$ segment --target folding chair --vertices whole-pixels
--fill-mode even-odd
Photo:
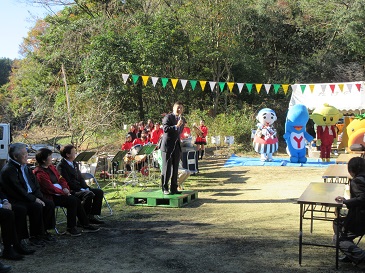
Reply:
[[[63,220],[65,219],[59,221],[58,219],[59,209],[61,209],[65,217],[67,217],[67,213],[64,207],[56,206],[55,209],[55,223],[56,221],[54,229],[55,231],[58,235],[62,235],[66,233],[66,231],[62,232],[60,232],[57,226],[61,224],[66,222],[66,220]]]
[[[100,185],[95,177],[90,173],[82,173],[82,177],[86,180],[91,180],[96,184],[98,189],[101,189]],[[105,195],[103,196],[106,206],[108,207],[109,211],[109,215],[106,216],[109,216],[113,215],[113,211],[105,196]],[[103,217],[97,216],[100,218],[104,218],[105,216]]]

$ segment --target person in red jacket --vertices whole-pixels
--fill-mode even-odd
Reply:
[[[206,139],[208,132],[208,128],[205,126],[204,121],[202,118],[200,121],[200,125],[199,127],[200,131],[196,138],[195,144],[197,145],[198,156],[199,158],[199,151],[200,153],[200,159],[202,159],[204,154],[204,146],[207,144]]]
[[[151,133],[150,142],[153,144],[158,144],[158,142],[161,137],[163,133],[163,129],[161,128],[160,127],[160,123],[158,122],[156,122],[154,126],[154,128]]]
[[[121,150],[127,150],[129,151],[133,146],[133,141],[132,136],[129,132],[126,136],[126,140],[124,144],[122,145]]]
[[[44,197],[54,202],[55,206],[65,207],[67,210],[67,232],[72,236],[79,236],[81,234],[76,227],[77,224],[76,217],[78,218],[82,227],[84,232],[94,232],[101,229],[90,224],[86,213],[81,203],[80,199],[70,193],[70,189],[67,182],[58,172],[56,168],[52,163],[52,150],[45,148],[40,148],[36,154],[36,160],[39,166],[35,167],[34,173],[40,185]]]

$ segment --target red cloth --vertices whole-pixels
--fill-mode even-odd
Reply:
[[[191,135],[191,131],[189,127],[184,127],[184,128],[180,136],[180,139],[184,139]]]
[[[163,133],[163,130],[160,128],[156,129],[158,130],[154,129],[153,129],[151,133],[150,142],[153,144],[157,144],[159,140]]]
[[[203,132],[203,136],[201,137],[197,136],[197,137],[195,142],[206,142],[206,137],[208,133],[208,129],[204,124],[203,126],[199,126],[200,130]]]
[[[126,142],[122,145],[121,149],[124,150],[130,150],[133,146],[133,142]]]
[[[49,174],[43,168],[39,167],[38,167],[33,171],[40,185],[41,189],[42,192],[45,198],[52,200],[54,195],[67,195],[63,191],[64,188],[70,189],[67,182],[58,172],[55,166],[51,165],[47,167],[54,173],[58,180],[58,184],[60,184],[62,188],[62,189],[57,188],[55,187],[51,181]]]
[[[132,145],[133,143],[132,147],[139,144],[139,145],[143,145],[141,146],[148,144],[148,141],[147,138],[144,142],[141,138],[137,138],[133,141]]]

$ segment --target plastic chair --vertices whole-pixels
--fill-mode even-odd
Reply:
[[[100,185],[95,177],[90,173],[82,173],[82,177],[86,180],[90,180],[96,184],[97,186],[97,188],[101,189]],[[110,216],[113,215],[113,211],[105,196],[105,195],[103,196],[106,206],[108,207],[109,211],[109,215],[106,216]],[[98,216],[100,218],[104,218],[105,216],[104,217]]]

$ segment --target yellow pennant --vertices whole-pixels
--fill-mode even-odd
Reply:
[[[261,90],[261,88],[263,84],[255,84],[256,89],[259,94]]]
[[[178,79],[170,79],[172,83],[173,88],[175,89],[178,81]]]
[[[338,86],[341,92],[343,92],[344,84],[338,84]]]
[[[144,84],[144,86],[146,86],[149,78],[149,76],[142,76],[142,80]]]
[[[227,82],[227,86],[228,86],[230,92],[232,92],[233,86],[234,86],[234,82]]]
[[[287,94],[289,86],[289,84],[282,84],[282,89],[283,87],[284,94]]]
[[[199,81],[201,86],[202,91],[204,91],[207,81]]]
[[[313,93],[315,85],[311,84],[309,86],[311,93]]]

